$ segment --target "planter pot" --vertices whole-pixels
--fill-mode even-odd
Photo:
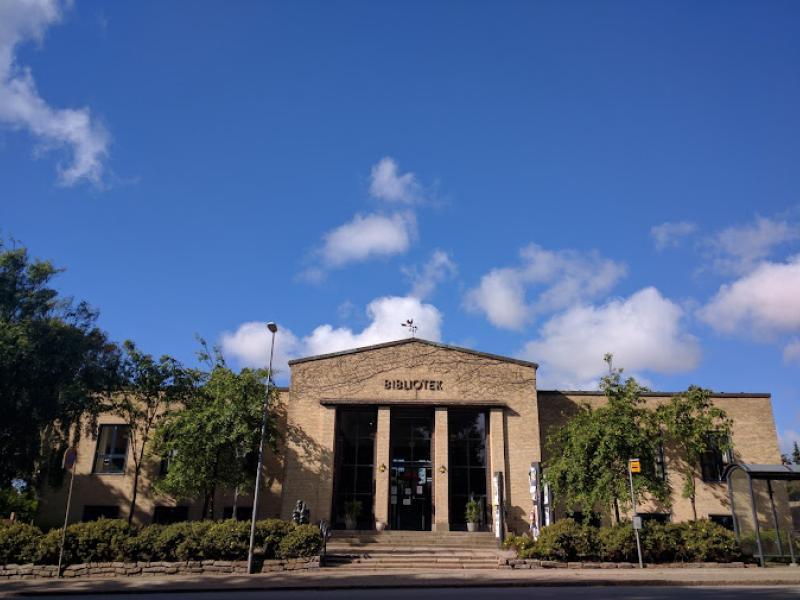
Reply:
[[[477,530],[478,524],[474,522],[468,522],[467,524],[467,528],[468,532],[474,532]]]
[[[386,527],[386,523],[382,521],[376,521],[375,526],[376,530],[379,531],[384,531]]]
[[[345,521],[346,529],[349,530],[355,530],[357,526],[357,522],[355,518],[347,516],[345,516]]]

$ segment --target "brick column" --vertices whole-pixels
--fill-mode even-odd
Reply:
[[[378,413],[376,435],[375,482],[375,500],[374,515],[376,521],[382,521],[388,524],[389,518],[389,499],[388,495],[389,491],[390,457],[390,407],[378,407]]]
[[[448,413],[446,407],[437,407],[435,411],[434,434],[434,442],[432,468],[434,495],[434,508],[433,531],[449,531],[449,480],[448,427]],[[444,473],[440,472],[444,466]]]
[[[506,494],[506,502],[508,503],[507,491],[508,487],[507,476],[505,466],[505,443],[504,416],[503,409],[497,408],[493,408],[490,412],[489,442],[490,460],[490,477],[492,478],[497,471],[503,472],[504,485]],[[488,490],[489,502],[492,506],[492,514],[489,518],[493,518],[494,512],[494,499],[491,486]]]

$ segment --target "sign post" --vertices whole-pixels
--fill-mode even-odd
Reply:
[[[70,448],[65,451],[62,465],[64,469],[70,471],[70,482],[65,512],[65,516],[59,555],[57,571],[57,577],[62,577],[62,566],[66,535],[66,530],[68,523],[69,514],[73,489],[75,469],[75,464],[77,460],[77,452],[75,448]]]
[[[633,473],[641,473],[641,464],[640,459],[636,458],[628,460],[628,471],[633,514],[632,523],[636,540],[639,563],[639,567],[643,569],[643,563],[639,531],[641,528],[641,517],[638,516],[636,509],[636,505],[633,482]]]

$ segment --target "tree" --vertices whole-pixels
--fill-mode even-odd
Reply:
[[[0,488],[7,488],[15,479],[35,484],[51,462],[58,467],[50,473],[60,476],[60,457],[67,445],[81,435],[81,420],[90,426],[102,408],[101,395],[116,388],[119,359],[119,350],[96,325],[97,313],[87,304],[62,296],[52,286],[52,281],[60,271],[49,262],[31,258],[24,247],[10,247],[0,238],[0,416]]]
[[[690,500],[694,520],[697,520],[696,499],[696,482],[701,466],[702,455],[711,451],[725,452],[731,448],[730,438],[732,423],[723,410],[713,406],[710,400],[711,391],[698,386],[690,386],[685,393],[675,396],[667,403],[659,407],[657,411],[658,420],[662,424],[670,444],[677,452],[679,456],[678,469],[684,479],[682,495]]]
[[[134,465],[134,475],[128,520],[128,524],[132,522],[136,505],[141,471],[145,456],[145,452],[158,421],[166,417],[175,404],[187,402],[194,391],[198,373],[185,367],[174,358],[165,355],[156,360],[150,355],[139,351],[131,340],[126,340],[123,345],[125,352],[120,369],[122,384],[120,391],[112,396],[108,404],[109,411],[123,418],[128,426],[129,443]]]
[[[792,456],[792,462],[796,465],[800,465],[800,446],[798,446],[798,442],[796,440],[793,445]]]
[[[181,498],[203,498],[202,518],[213,517],[215,492],[220,488],[233,489],[251,488],[254,477],[260,435],[263,403],[267,392],[268,369],[243,369],[239,374],[232,371],[217,351],[212,359],[206,351],[200,356],[209,359],[210,367],[199,390],[183,410],[170,414],[159,424],[152,447],[153,454],[169,458],[167,473],[155,483],[157,491]],[[276,446],[276,429],[273,418],[269,420],[268,440],[274,450]]]
[[[630,377],[622,381],[622,369],[613,368],[610,354],[604,358],[609,365],[609,374],[602,379],[601,388],[608,402],[595,410],[585,403],[567,423],[547,439],[548,457],[546,468],[546,476],[557,499],[562,499],[568,508],[592,509],[600,507],[613,512],[618,523],[620,519],[620,508],[630,504],[630,496],[627,470],[629,458],[639,458],[645,467],[640,475],[634,478],[634,488],[637,498],[652,497],[660,501],[668,501],[668,487],[655,468],[658,454],[658,435],[653,413],[643,407],[642,393],[647,390]]]

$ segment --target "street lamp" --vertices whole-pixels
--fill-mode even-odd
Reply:
[[[267,424],[270,394],[273,386],[272,369],[275,339],[275,335],[277,331],[277,325],[273,322],[268,322],[266,326],[272,334],[269,363],[267,390],[263,405],[261,431],[255,487],[251,515],[251,522],[247,569],[248,574],[252,574],[252,565],[253,559],[257,510],[263,465],[263,458]]]

